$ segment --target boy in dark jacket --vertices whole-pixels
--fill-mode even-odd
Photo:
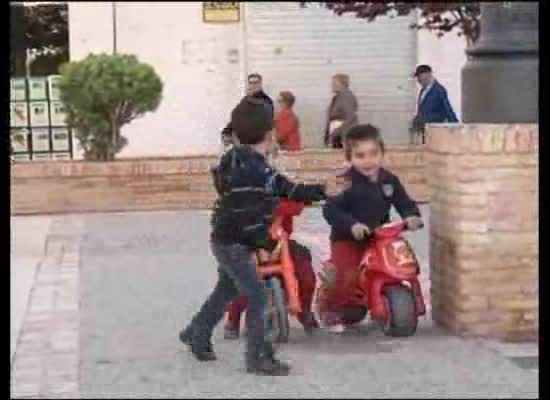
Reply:
[[[240,294],[248,297],[247,339],[246,362],[247,372],[266,375],[288,375],[290,367],[275,358],[273,346],[264,339],[264,314],[266,303],[266,295],[256,273],[256,267],[253,255],[256,251],[261,261],[267,260],[271,244],[269,234],[273,212],[278,196],[301,202],[320,201],[326,197],[322,185],[295,184],[272,168],[265,159],[271,148],[273,121],[271,113],[263,106],[249,101],[245,98],[232,112],[232,125],[240,144],[233,147],[223,155],[218,165],[213,171],[218,197],[213,211],[212,220],[211,248],[218,263],[218,281],[213,291],[186,329],[180,332],[180,340],[191,347],[192,353],[201,361],[216,360],[210,340],[213,330],[223,317],[226,305]]]
[[[323,210],[323,215],[331,227],[331,258],[336,270],[336,282],[326,301],[320,305],[321,314],[332,318],[323,318],[325,324],[331,326],[334,332],[341,332],[345,329],[342,315],[355,285],[357,269],[366,247],[365,239],[375,229],[389,221],[390,210],[393,205],[400,215],[407,223],[409,228],[413,230],[420,228],[422,224],[419,210],[415,203],[408,195],[397,177],[382,167],[384,144],[377,128],[369,124],[355,126],[349,131],[345,141],[346,158],[351,163],[351,167],[346,173],[347,187],[338,195],[329,199]]]

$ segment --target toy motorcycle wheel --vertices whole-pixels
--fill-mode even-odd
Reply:
[[[404,337],[413,335],[416,331],[418,323],[418,319],[416,309],[415,297],[412,291],[402,286],[391,286],[384,289],[384,299],[387,310],[387,317],[383,324],[383,331],[386,336]]]
[[[268,289],[268,308],[265,321],[266,323],[266,339],[272,342],[287,343],[289,336],[289,328],[288,309],[284,289],[280,279],[276,277],[272,277],[267,281]]]

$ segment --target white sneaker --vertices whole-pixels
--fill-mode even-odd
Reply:
[[[341,324],[335,324],[337,325],[332,325],[328,327],[329,332],[337,334],[341,334],[345,332],[346,328],[345,325]]]

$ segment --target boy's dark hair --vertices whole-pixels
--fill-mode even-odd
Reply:
[[[381,136],[378,128],[370,124],[365,124],[361,125],[357,125],[351,128],[347,133],[345,137],[345,149],[346,159],[349,161],[351,158],[351,153],[352,149],[358,142],[367,141],[374,141],[381,149],[382,153],[384,153],[385,149],[383,140]]]
[[[245,97],[235,108],[232,112],[231,117],[231,124],[240,143],[243,144],[254,145],[262,142],[273,127],[273,120],[272,115],[262,102],[256,103]]]
[[[262,81],[263,80],[261,75],[258,73],[252,73],[248,75],[247,80],[247,81],[251,81],[249,80],[255,78],[258,79],[260,81]]]

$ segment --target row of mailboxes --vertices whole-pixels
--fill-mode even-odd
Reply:
[[[10,101],[38,101],[42,100],[61,101],[59,87],[60,76],[56,75],[54,75],[47,77],[15,78],[10,79]]]
[[[63,103],[59,101],[52,102],[44,101],[33,101],[31,102],[10,102],[10,126],[15,127],[20,127],[35,126],[39,127],[56,126],[66,126],[66,116],[65,107]]]
[[[10,126],[15,127],[20,127],[35,126],[39,127],[52,126],[66,126],[66,116],[65,107],[60,98],[59,85],[60,76],[56,76],[25,78],[12,78],[10,82]]]
[[[12,128],[12,137],[18,137],[20,140],[12,140],[12,150],[15,152],[26,152],[30,149],[34,152],[65,151],[70,151],[70,130],[66,127],[53,127],[51,128],[34,128],[30,129],[26,128]],[[30,138],[31,143],[28,142]]]
[[[66,122],[65,106],[60,100],[59,85],[59,76],[49,76],[51,77],[16,78],[10,80],[10,128],[12,132],[12,158],[18,161],[56,159],[71,159],[72,149],[71,131]]]

